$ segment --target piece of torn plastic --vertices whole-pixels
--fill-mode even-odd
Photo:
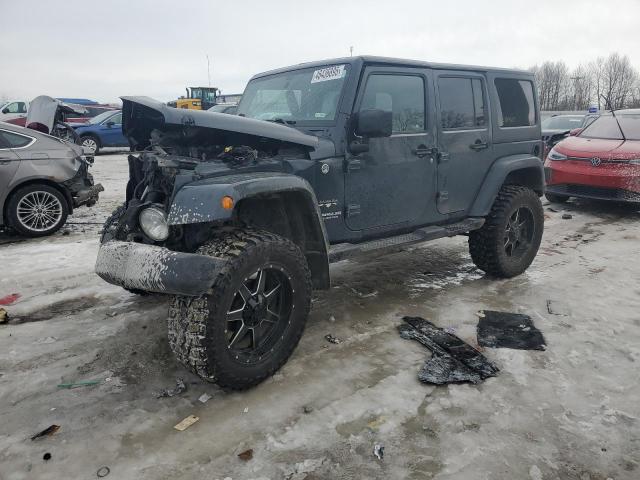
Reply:
[[[175,387],[170,389],[163,389],[156,393],[156,398],[171,397],[178,395],[186,391],[187,387],[182,378],[177,378]]]
[[[528,315],[513,313],[484,310],[485,316],[480,318],[477,328],[477,336],[479,345],[492,348],[504,348],[530,350],[546,350],[546,345],[545,340],[542,334],[534,325],[532,319]]]
[[[206,393],[203,393],[198,399],[201,403],[205,403],[212,398],[212,396]]]
[[[438,327],[431,322],[420,317],[410,317],[406,316],[402,319],[407,323],[397,326],[402,338],[415,340],[427,347],[432,353],[432,357],[427,360],[418,374],[420,382],[439,385],[464,382],[478,383],[487,378],[495,376],[500,370],[477,350],[454,335]]]
[[[70,389],[80,387],[97,385],[101,383],[101,381],[99,380],[91,380],[89,381],[81,381],[77,382],[69,383],[58,384],[57,387],[60,388]]]
[[[194,415],[190,415],[174,426],[174,430],[175,429],[179,431],[184,431],[199,420],[199,417],[198,417]]]
[[[242,452],[237,455],[238,457],[239,458],[244,461],[248,461],[252,459],[253,457],[253,449],[249,449]]]
[[[0,298],[0,305],[8,306],[11,305],[17,301],[21,296],[19,293],[13,293]]]
[[[325,334],[325,339],[329,342],[333,344],[337,344],[341,343],[341,339],[332,335],[333,334],[327,334],[326,336]]]
[[[36,434],[31,437],[31,440],[35,440],[43,437],[52,435],[59,431],[61,427],[58,425],[53,424],[40,432]]]
[[[552,300],[548,299],[550,300],[547,300],[547,309],[548,313],[552,315],[565,316],[569,316],[569,314],[567,310],[563,305],[556,301]]]
[[[375,444],[374,446],[373,453],[375,457],[379,460],[383,460],[384,454],[384,446],[380,444]]]

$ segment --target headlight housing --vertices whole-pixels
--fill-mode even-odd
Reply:
[[[548,159],[553,161],[557,161],[566,160],[567,156],[563,154],[558,152],[555,148],[552,148],[549,153],[548,155]]]
[[[167,239],[169,234],[169,227],[163,210],[155,206],[151,206],[143,209],[139,214],[139,224],[144,233],[151,239],[155,241],[163,241]]]

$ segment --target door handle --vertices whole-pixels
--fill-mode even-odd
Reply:
[[[489,148],[489,144],[478,139],[472,144],[468,146],[473,150],[478,151]]]
[[[432,149],[425,146],[425,145],[421,145],[412,150],[412,153],[417,156],[417,157],[422,158],[432,153]]]

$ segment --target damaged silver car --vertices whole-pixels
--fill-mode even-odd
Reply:
[[[91,206],[97,202],[99,193],[104,188],[99,184],[95,184],[92,176],[88,171],[90,163],[84,156],[82,147],[59,138],[31,129],[0,122],[0,226],[10,227],[23,236],[38,237],[53,234],[65,224],[67,217],[74,209],[83,205]],[[61,127],[54,121],[47,130],[51,131]]]

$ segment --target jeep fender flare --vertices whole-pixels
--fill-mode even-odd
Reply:
[[[486,175],[481,188],[469,212],[469,216],[476,217],[486,216],[490,211],[495,199],[503,185],[508,184],[515,184],[524,186],[530,188],[540,196],[544,194],[544,184],[545,186],[543,164],[539,157],[524,154],[512,155],[499,158],[493,164]]]
[[[328,239],[314,190],[307,180],[296,175],[277,172],[258,172],[254,173],[233,174],[203,179],[185,185],[175,193],[167,219],[170,225],[218,222],[237,220],[242,213],[252,209],[242,207],[266,205],[282,207],[282,216],[278,215],[278,228],[270,228],[269,220],[256,226],[288,237],[301,248],[307,259],[315,288],[321,289],[330,288],[328,254]],[[221,200],[226,196],[233,198],[233,209],[224,209]],[[280,200],[280,204],[269,203]]]

